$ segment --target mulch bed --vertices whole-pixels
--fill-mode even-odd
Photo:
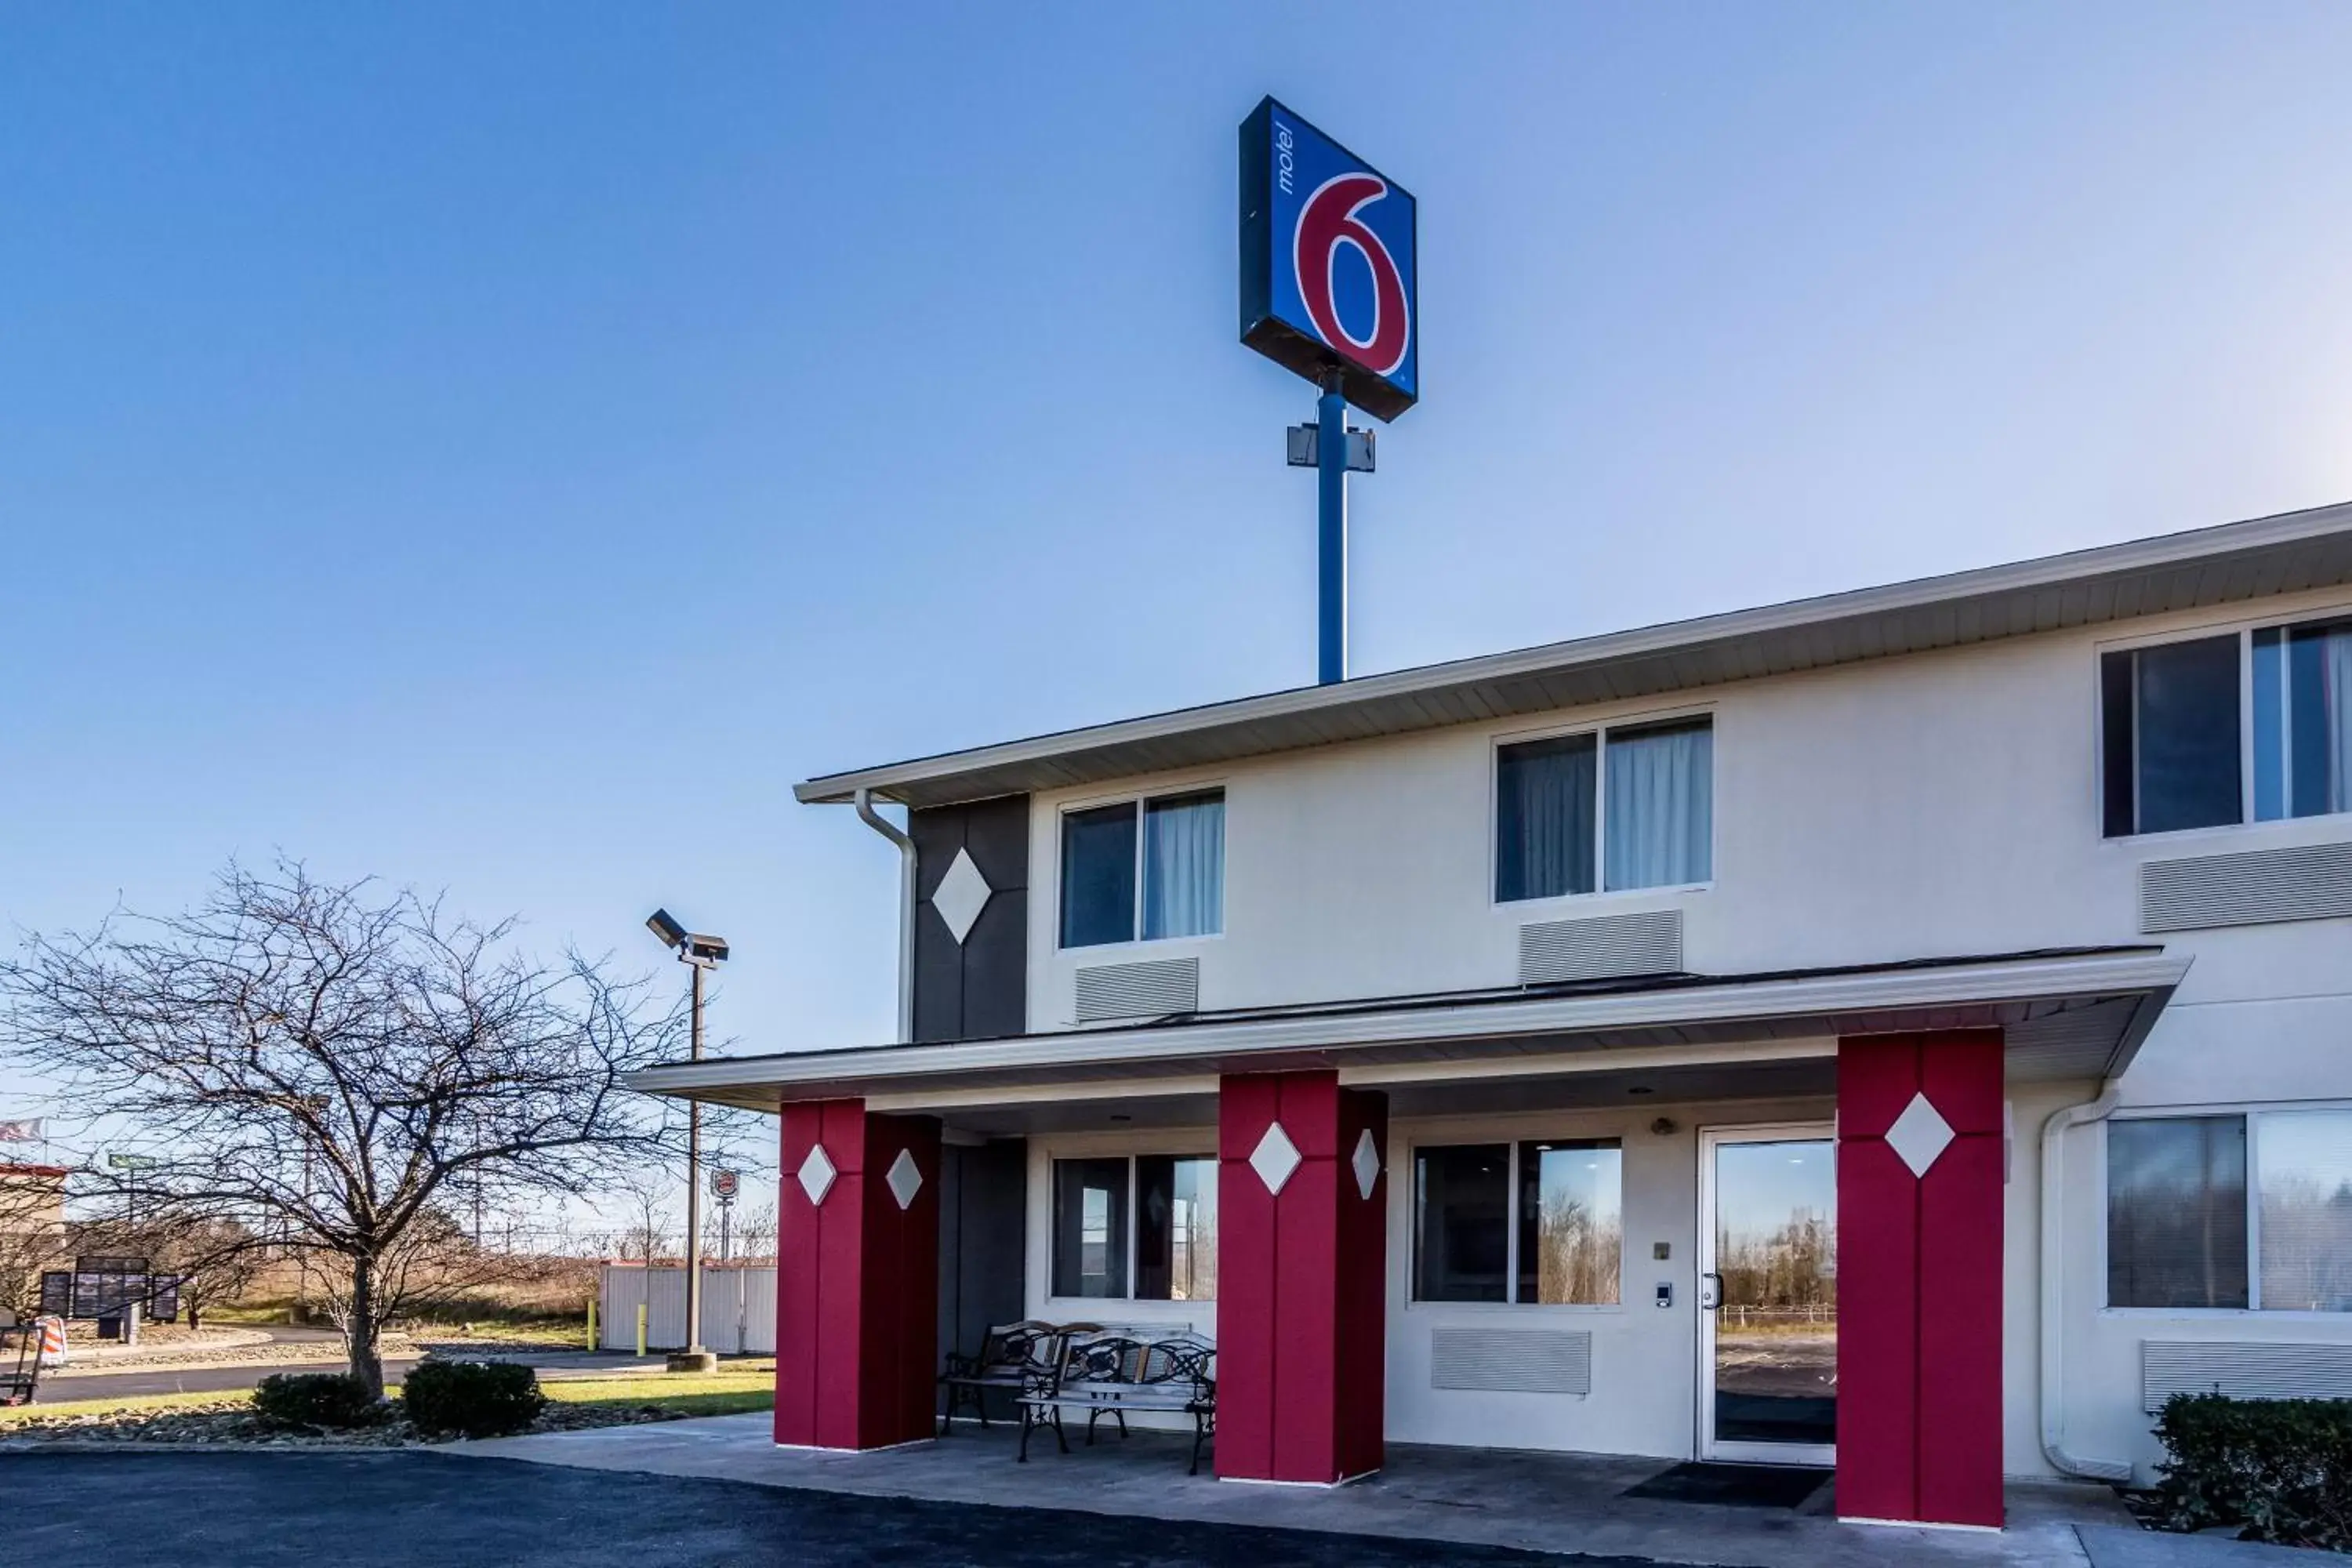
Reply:
[[[373,1426],[343,1430],[288,1429],[261,1419],[243,1394],[225,1394],[219,1402],[149,1413],[87,1412],[32,1416],[0,1426],[0,1450],[69,1444],[79,1447],[164,1446],[312,1448],[385,1448],[441,1444],[460,1439],[423,1434],[399,1416]],[[651,1405],[549,1405],[523,1436],[682,1419],[693,1413]]]

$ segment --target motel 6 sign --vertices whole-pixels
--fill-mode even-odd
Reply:
[[[1385,422],[1417,402],[1416,204],[1411,195],[1269,97],[1241,127],[1241,337],[1244,343],[1304,377],[1319,382],[1326,371],[1338,370],[1346,400]]]

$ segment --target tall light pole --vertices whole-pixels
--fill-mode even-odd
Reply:
[[[717,1356],[703,1346],[701,1336],[701,1236],[699,1162],[699,1101],[689,1100],[688,1168],[687,1182],[687,1350],[667,1359],[672,1372],[715,1371]],[[657,909],[646,924],[691,971],[690,1059],[703,1059],[704,974],[729,956],[729,945],[723,939],[688,931],[664,910]]]

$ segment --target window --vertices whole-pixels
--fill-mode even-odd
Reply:
[[[1223,792],[1204,791],[1066,813],[1062,819],[1061,945],[1068,948],[1148,940],[1216,934],[1222,931]]]
[[[2252,821],[2352,812],[2352,619],[2340,618],[2106,653],[2101,663],[2104,832],[2110,837],[2231,825],[2248,820],[2244,780],[2252,777]],[[2251,724],[2242,724],[2242,690],[2251,686]]]
[[[2240,741],[2240,638],[2230,636],[2106,654],[2103,660],[2107,834],[2116,836],[2216,826],[2242,821]]]
[[[1591,892],[1599,884],[1612,891],[1704,882],[1711,878],[1712,722],[1704,718],[1520,742],[1500,747],[1497,758],[1496,898],[1508,902]]]
[[[1419,1148],[1414,1163],[1414,1300],[1423,1301],[1472,1301],[1595,1305],[1619,1302],[1622,1248],[1622,1152],[1617,1140],[1553,1141]]]
[[[2118,1119],[2108,1122],[2108,1303],[2114,1307],[2252,1309],[2273,1310],[2352,1312],[2352,1110],[2261,1111],[2248,1115]]]
[[[1126,1298],[1129,1163],[1125,1158],[1055,1161],[1053,1167],[1053,1291],[1057,1297]]]
[[[1180,1300],[1214,1300],[1217,1172],[1213,1156],[1149,1156],[1056,1160],[1052,1166],[1052,1293],[1058,1297]]]
[[[2107,1132],[2108,1207],[2108,1299],[2110,1306],[2170,1308],[2245,1308],[2248,1304],[2245,1127],[2243,1117],[2113,1120]]]
[[[2295,626],[2265,628],[2252,634],[2256,818],[2268,820],[2352,811],[2352,619]]]
[[[1136,1162],[1138,1199],[1137,1297],[1147,1300],[1215,1300],[1217,1184],[1216,1161],[1207,1157],[1139,1156]]]
[[[1518,1212],[1517,1300],[1548,1304],[1612,1304],[1618,1302],[1622,1241],[1620,1151],[1615,1141],[1524,1142],[1518,1148]]]
[[[2352,1110],[2267,1113],[2259,1117],[2259,1306],[2272,1310],[2352,1311]]]

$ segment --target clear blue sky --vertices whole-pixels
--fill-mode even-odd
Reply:
[[[1282,6],[882,7],[494,5],[7,5],[0,36],[0,927],[47,929],[193,900],[226,857],[299,853],[330,876],[375,873],[654,967],[641,918],[657,901],[737,942],[720,1019],[745,1049],[885,1038],[892,1016],[892,855],[844,810],[794,807],[788,786],[808,773],[1301,683],[1313,673],[1311,479],[1283,467],[1281,428],[1310,410],[1311,391],[1234,343],[1234,125],[1269,90],[1383,165],[1420,197],[1423,405],[1384,434],[1381,473],[1356,487],[1356,667],[1371,671],[2352,497],[2352,8],[2338,5],[1754,5],[1703,6]]]

